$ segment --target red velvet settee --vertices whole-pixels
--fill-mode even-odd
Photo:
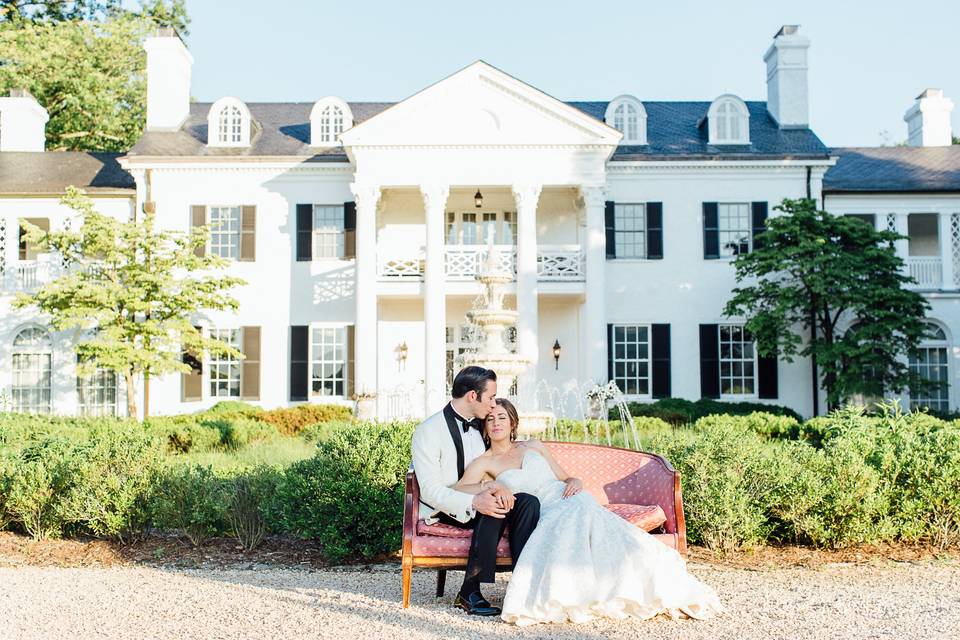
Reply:
[[[685,526],[681,493],[680,474],[663,458],[657,455],[638,451],[589,444],[558,442],[545,442],[551,452],[563,468],[583,481],[585,490],[590,492],[600,503],[618,515],[649,532],[660,541],[682,553],[686,552]],[[402,566],[402,599],[404,608],[409,606],[411,580],[414,567],[438,568],[437,597],[443,596],[447,569],[465,569],[472,531],[437,523],[430,526],[418,518],[419,486],[412,466],[406,477],[403,525]],[[511,561],[506,531],[498,546],[497,566],[509,568]]]

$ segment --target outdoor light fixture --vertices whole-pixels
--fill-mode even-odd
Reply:
[[[405,367],[408,354],[408,348],[407,344],[404,340],[396,349],[398,356],[398,360],[401,370],[405,370]]]
[[[557,338],[553,347],[553,354],[555,361],[555,370],[558,370],[558,365],[561,352],[561,346]]]
[[[483,204],[483,197],[479,189],[479,187],[474,197],[475,201],[475,204],[476,208],[482,208]]]

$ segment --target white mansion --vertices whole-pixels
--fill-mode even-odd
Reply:
[[[513,346],[533,362],[516,390],[523,404],[532,405],[545,387],[568,391],[587,382],[613,380],[632,399],[711,397],[785,404],[809,417],[813,409],[810,363],[758,358],[741,320],[720,313],[735,283],[731,257],[750,245],[782,198],[814,197],[833,213],[856,215],[910,237],[898,247],[931,307],[938,334],[910,360],[923,375],[951,382],[933,397],[904,399],[942,410],[958,408],[960,304],[960,146],[950,146],[950,99],[927,89],[905,115],[910,140],[907,147],[832,149],[819,140],[808,123],[807,39],[791,25],[779,30],[765,54],[767,101],[747,101],[729,94],[700,102],[655,102],[628,95],[593,102],[564,102],[479,61],[397,103],[356,103],[328,95],[315,103],[249,103],[229,96],[212,103],[190,103],[192,56],[175,33],[147,39],[147,131],[127,154],[43,152],[46,111],[27,92],[0,99],[0,386],[7,409],[61,413],[114,413],[126,410],[112,373],[77,380],[71,335],[53,333],[35,312],[10,310],[11,296],[56,276],[60,263],[23,240],[19,219],[52,229],[68,223],[71,212],[57,202],[69,184],[86,189],[102,213],[133,220],[154,211],[159,224],[172,230],[214,224],[207,250],[234,260],[229,270],[248,283],[236,290],[240,313],[211,313],[195,320],[206,332],[239,346],[246,360],[203,360],[192,374],[172,375],[151,382],[151,415],[196,411],[230,397],[272,407],[304,402],[348,401],[352,393],[375,394],[379,416],[421,415],[441,407],[456,354],[472,345],[465,316],[481,289],[474,279],[491,233],[515,279],[507,295],[520,312]]]

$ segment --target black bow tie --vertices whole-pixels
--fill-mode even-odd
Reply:
[[[471,427],[481,432],[482,420],[479,418],[475,418],[472,420],[464,420],[462,424],[463,433],[466,434]]]

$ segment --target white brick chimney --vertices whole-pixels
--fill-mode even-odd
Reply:
[[[784,25],[776,34],[772,43],[763,57],[767,70],[767,105],[768,111],[781,128],[806,128],[809,124],[808,90],[807,73],[807,54],[810,43],[809,39],[799,34],[799,25]]]
[[[43,152],[45,148],[45,125],[49,118],[48,113],[26,89],[16,89],[10,91],[9,97],[0,97],[0,151],[16,151]]]
[[[171,131],[179,129],[189,114],[191,77],[193,58],[176,32],[170,28],[161,28],[156,36],[146,38],[144,45],[147,55],[147,104],[146,127],[147,131]]]
[[[941,89],[928,88],[918,96],[915,103],[904,115],[904,120],[908,127],[908,145],[925,147],[936,146],[950,146],[952,142],[951,115],[954,105],[951,99],[944,97]]]

